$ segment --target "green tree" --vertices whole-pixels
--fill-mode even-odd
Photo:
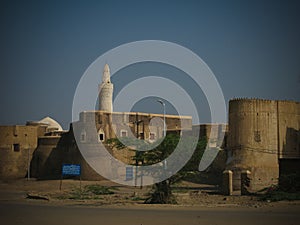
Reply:
[[[129,138],[121,139],[122,140],[115,139],[108,141],[115,147],[120,148],[118,149],[126,148],[126,146],[134,146],[138,149],[146,148],[147,149],[152,149],[148,151],[137,151],[134,160],[137,162],[142,162],[143,165],[151,165],[156,163],[163,162],[167,157],[173,153],[178,144],[180,139],[180,135],[174,134],[168,134],[163,140],[159,140],[160,144],[156,146],[156,143],[150,143],[144,140],[134,140]],[[197,142],[195,146],[195,150],[192,155],[190,159],[181,170],[174,175],[165,180],[160,182],[153,185],[153,191],[150,196],[146,201],[146,203],[171,204],[177,203],[173,195],[171,186],[175,183],[183,179],[188,173],[198,170],[199,163],[205,149],[206,143],[206,137]],[[180,144],[184,147],[192,143],[193,137],[184,138],[184,142]],[[179,159],[182,157],[179,155],[175,156]]]

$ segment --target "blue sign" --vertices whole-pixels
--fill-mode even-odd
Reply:
[[[81,172],[81,168],[80,164],[63,164],[62,169],[62,175],[73,175],[80,176]]]

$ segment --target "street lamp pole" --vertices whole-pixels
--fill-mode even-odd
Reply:
[[[163,122],[164,120],[163,129],[163,135],[165,138],[166,134],[166,125],[165,116],[166,112],[165,107],[165,102],[163,100],[159,99],[156,101],[159,102],[163,107]]]

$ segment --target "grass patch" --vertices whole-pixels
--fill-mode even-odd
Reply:
[[[109,195],[114,194],[114,191],[112,189],[116,190],[116,188],[112,188],[95,184],[96,185],[87,185],[82,188],[81,189],[77,187],[73,188],[71,192],[67,195],[69,196],[61,196],[60,199],[66,199],[85,200],[89,200],[87,199],[93,200],[102,199],[101,195]]]
[[[85,188],[86,191],[91,193],[95,195],[103,195],[114,194],[114,191],[110,190],[113,189],[105,186],[95,185],[89,185],[85,186]]]
[[[147,199],[144,197],[134,196],[136,197],[132,197],[131,200],[134,201],[143,201]]]

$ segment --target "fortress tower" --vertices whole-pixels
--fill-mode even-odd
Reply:
[[[233,171],[233,188],[236,190],[240,189],[241,183],[240,177],[241,171],[246,170],[250,171],[252,176],[251,185],[251,189],[255,191],[260,190],[273,184],[277,184],[280,170],[282,171],[293,162],[299,162],[300,154],[299,136],[300,120],[300,105],[298,102],[255,99],[234,99],[229,101],[229,120],[228,147],[230,158],[228,161],[227,168]]]
[[[112,98],[113,96],[113,84],[111,83],[110,76],[110,70],[108,64],[105,64],[103,72],[102,82],[99,86],[99,110],[109,112],[113,112]]]

